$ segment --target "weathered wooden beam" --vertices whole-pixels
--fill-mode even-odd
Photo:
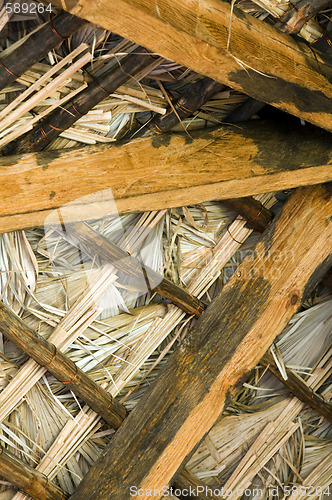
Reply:
[[[299,399],[305,403],[308,404],[322,415],[332,424],[332,405],[319,394],[311,389],[301,377],[291,370],[286,369],[287,379],[285,380],[282,376],[272,357],[269,353],[266,353],[260,361],[262,365],[268,368],[271,373],[276,377]]]
[[[0,445],[0,476],[4,479],[9,481],[19,489],[34,499],[43,500],[65,500],[70,495],[68,495],[53,483],[44,475],[28,465],[24,463],[6,450]]]
[[[283,31],[286,33],[296,34],[299,33],[305,23],[320,12],[329,7],[332,7],[332,0],[301,0],[294,5],[290,4],[291,8],[283,15],[280,21],[283,25]]]
[[[89,226],[81,222],[68,224],[68,229],[70,237],[84,245],[87,249],[113,265],[116,269],[121,270],[124,274],[143,286],[143,289],[147,288],[156,292],[172,302],[187,313],[199,317],[204,310],[204,305],[200,300],[190,294],[184,289],[147,267],[137,259],[133,257],[128,258],[128,254],[108,239]]]
[[[247,221],[247,225],[251,228],[258,232],[263,232],[271,222],[273,218],[273,213],[262,205],[259,201],[251,197],[245,197],[241,198],[237,198],[228,200],[223,200],[223,204],[227,206],[244,217]]]
[[[127,414],[126,409],[113,398],[87,375],[73,362],[66,356],[56,349],[56,347],[24,324],[22,320],[13,313],[0,301],[0,331],[39,364],[44,367],[55,377],[80,397],[113,428],[117,428],[120,426]]]
[[[74,33],[87,22],[67,13],[63,12],[49,21],[40,29],[34,33],[13,52],[0,58],[0,90],[12,83],[35,63],[44,58],[48,52],[60,45],[63,41]]]
[[[223,0],[157,0],[108,0],[78,0],[70,12],[115,32],[167,58],[182,64],[202,74],[247,94],[256,99],[270,104],[326,129],[332,130],[332,90],[331,86],[332,72],[332,60],[288,35],[279,32],[271,26],[245,13],[234,5],[233,12],[229,1]]]
[[[120,213],[138,210],[153,210],[199,203],[209,200],[235,198],[332,180],[332,147],[329,133],[310,130],[304,127],[292,130],[265,122],[242,124],[241,129],[230,127],[194,132],[189,136],[185,134],[171,134],[158,137],[138,139],[124,144],[42,153],[0,158],[0,233],[22,228],[43,225],[46,217],[53,211],[71,202],[76,201],[66,220],[87,220],[99,217],[80,198],[91,194],[91,202],[96,202],[101,210],[100,217],[106,215],[113,198]],[[109,196],[104,188],[109,188]]]
[[[331,184],[312,187],[299,188],[286,203],[278,217],[274,219],[256,247],[254,260],[246,259],[239,267],[237,272],[199,319],[180,347],[172,355],[150,390],[142,398],[116,434],[106,453],[93,467],[72,496],[70,500],[112,498],[112,500],[127,500],[131,487],[143,489],[142,499],[150,498],[149,489],[160,489],[171,481],[173,476],[180,470],[221,413],[229,395],[236,385],[257,363],[274,339],[286,325],[299,306],[301,300],[322,277],[331,263],[332,221],[330,216],[332,209]]]

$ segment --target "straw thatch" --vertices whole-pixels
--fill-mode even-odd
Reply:
[[[93,380],[131,411],[195,322],[194,318],[152,291],[141,292],[134,283],[85,249],[74,245],[70,235],[51,224],[38,227],[0,235],[0,298],[25,324],[50,341]],[[311,486],[324,492],[331,482],[332,435],[327,420],[295,397],[262,366],[258,364],[188,463],[187,470],[210,487],[248,490],[242,498],[256,498],[255,488],[262,488],[264,498],[283,498],[285,486]],[[101,455],[114,433],[97,414],[35,361],[30,359],[2,334],[0,324],[0,444],[13,455],[40,472],[67,494],[72,494],[92,465]],[[245,256],[252,254],[259,235],[247,226],[246,220],[217,200],[205,204],[152,212],[110,215],[88,222],[93,229],[116,244],[123,250],[140,257],[145,266],[183,287],[205,304],[209,304],[232,275]],[[143,132],[167,113],[173,113],[172,131],[186,131],[223,124],[232,111],[249,100],[247,96],[227,87],[218,88],[187,117],[176,112],[195,85],[202,85],[204,77],[174,62],[152,55],[135,76],[119,86],[48,143],[46,149],[50,151],[86,144],[108,143]],[[48,121],[50,113],[63,108],[95,82],[112,73],[128,56],[141,57],[142,48],[96,26],[86,24],[0,92],[0,148],[13,147],[43,118]],[[331,296],[328,288],[320,288],[310,297],[270,348],[282,376],[286,367],[304,378],[309,389],[318,392],[327,402],[331,396]],[[1,59],[10,54],[34,31],[48,20],[42,15],[7,16],[0,4]],[[278,26],[291,3],[271,0],[244,1],[238,3],[243,10]],[[310,43],[329,38],[331,9],[325,9],[304,24],[298,34]],[[275,210],[289,193],[270,193],[255,197],[265,208]],[[5,479],[0,481],[0,500],[28,498]],[[309,498],[328,498],[317,494]],[[301,498],[293,493],[290,499]]]

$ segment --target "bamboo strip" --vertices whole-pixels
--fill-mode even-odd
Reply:
[[[42,59],[46,56],[49,51],[61,44],[61,38],[64,39],[77,31],[79,27],[85,24],[83,20],[64,12],[37,29],[27,37],[19,41],[15,47],[12,46],[10,52],[4,52],[1,56],[1,61],[2,65],[0,69],[0,89],[2,89],[14,81],[36,62]]]
[[[46,82],[57,72],[61,69],[67,64],[72,62],[73,59],[89,48],[87,44],[83,43],[70,53],[55,65],[53,66],[47,71],[37,80],[23,92],[15,99],[4,108],[0,113],[0,119],[2,120],[32,93],[40,87]],[[10,121],[14,121],[12,116]],[[2,124],[0,120],[0,125]],[[67,76],[71,76],[71,74]]]
[[[92,58],[92,54],[89,52],[75,62],[70,64],[70,66],[62,72],[48,84],[33,96],[16,109],[6,118],[0,122],[0,131],[4,130],[8,126],[13,122],[17,120],[30,110],[36,106],[42,101],[51,95],[56,90],[62,87],[68,80],[72,74],[89,62]],[[6,136],[4,140],[0,141],[0,148],[5,144]]]
[[[50,106],[44,111],[40,113],[35,117],[33,119],[29,120],[27,124],[23,124],[22,126],[17,128],[12,132],[7,134],[4,138],[0,140],[0,147],[2,147],[18,138],[33,128],[34,123],[38,122],[42,118],[57,108],[61,106],[74,97],[82,91],[87,88],[87,84],[85,83],[77,89],[65,96],[54,104]]]
[[[175,305],[189,314],[193,314],[197,317],[200,316],[204,309],[204,305],[195,297],[179,286],[155,272],[133,257],[128,257],[127,253],[101,235],[86,224],[77,222],[70,225],[69,230],[70,234],[77,240],[113,265],[117,269],[119,269],[138,283],[141,283],[144,289],[147,283],[148,288],[155,291],[164,297],[171,300]]]

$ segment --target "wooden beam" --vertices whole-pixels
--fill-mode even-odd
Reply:
[[[137,139],[129,143],[94,147],[0,158],[0,233],[22,228],[43,225],[47,216],[53,211],[75,200],[66,220],[88,220],[106,215],[113,205],[113,196],[119,213],[140,210],[152,210],[198,203],[215,199],[235,198],[332,180],[332,147],[329,133],[304,127],[292,130],[265,122],[251,122],[238,128],[231,127],[181,134],[169,134],[158,137]],[[84,200],[78,198],[91,195],[90,202],[98,202],[99,214]]]
[[[81,222],[69,224],[67,228],[70,237],[82,244],[95,255],[99,256],[106,261],[112,264],[117,270],[121,270],[125,275],[134,280],[137,285],[141,285],[143,290],[147,288],[156,292],[167,299],[171,300],[175,305],[189,314],[194,314],[197,318],[201,315],[205,307],[201,301],[189,293],[183,288],[146,266],[139,260],[131,256],[128,259],[128,254],[119,247],[99,233],[91,227]]]
[[[332,59],[284,33],[279,32],[271,26],[245,13],[234,5],[233,13],[230,2],[223,0],[157,0],[78,0],[70,12],[119,34],[169,59],[182,64],[202,74],[247,94],[256,99],[270,104],[326,129],[332,131]]]
[[[126,408],[115,400],[66,356],[56,349],[55,345],[49,342],[40,335],[25,325],[23,321],[12,312],[0,301],[0,330],[5,336],[26,353],[39,364],[44,367],[56,378],[80,397],[97,413],[106,421],[111,428],[118,428],[122,423],[127,414]]]
[[[247,226],[253,229],[258,232],[262,233],[267,227],[273,219],[273,212],[265,208],[260,202],[255,199],[251,197],[244,197],[242,198],[231,199],[227,200],[223,200],[223,204],[224,204],[239,214],[247,220]]]
[[[7,480],[32,498],[40,500],[66,500],[69,495],[60,489],[44,475],[20,460],[6,450],[0,445],[0,475],[3,479]]]
[[[331,184],[312,187],[299,188],[286,203],[279,216],[273,220],[256,246],[254,260],[245,259],[233,277],[199,319],[180,347],[172,355],[150,390],[142,398],[116,434],[103,458],[96,462],[70,499],[96,500],[107,498],[114,500],[127,500],[131,488],[141,488],[140,499],[151,498],[150,489],[160,489],[171,481],[173,477],[184,465],[221,413],[229,395],[236,385],[257,363],[274,339],[286,325],[298,308],[302,298],[316,285],[331,264],[332,221],[330,216],[332,209]]]
[[[309,386],[298,374],[291,370],[286,369],[287,379],[285,380],[282,376],[270,353],[266,353],[260,361],[263,366],[267,367],[272,374],[279,380],[299,399],[305,403],[308,404],[322,415],[332,424],[332,404],[327,401],[318,393],[312,390]]]

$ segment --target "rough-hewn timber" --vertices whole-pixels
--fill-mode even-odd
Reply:
[[[129,143],[112,146],[101,146],[69,151],[42,153],[0,158],[0,233],[22,228],[43,225],[46,217],[54,210],[83,196],[91,195],[91,201],[98,202],[99,214],[86,205],[87,201],[76,203],[65,220],[89,220],[107,214],[114,198],[118,211],[152,210],[198,203],[215,199],[235,198],[332,180],[332,146],[329,133],[302,128],[292,130],[267,123],[254,123],[242,124],[240,128],[228,127],[191,133],[191,137],[185,134],[169,134],[158,137],[137,139]]]
[[[114,500],[127,500],[131,485],[143,489],[142,499],[149,498],[149,488],[161,488],[169,483],[178,470],[183,467],[199,443],[212,426],[223,409],[229,393],[262,356],[278,333],[284,328],[299,306],[302,298],[322,277],[331,263],[332,237],[332,192],[331,185],[298,188],[286,203],[280,215],[274,219],[256,247],[254,260],[246,259],[239,267],[235,275],[203,314],[178,350],[173,354],[148,393],[146,393],[115,435],[107,452],[93,467],[72,496],[70,500],[95,500],[107,498]]]
[[[72,13],[115,32],[169,59],[185,65],[197,72],[243,92],[258,100],[266,102],[326,129],[332,130],[332,59],[284,33],[279,32],[271,26],[245,13],[235,6],[232,13],[230,2],[223,0],[157,0],[99,0],[77,0]]]

